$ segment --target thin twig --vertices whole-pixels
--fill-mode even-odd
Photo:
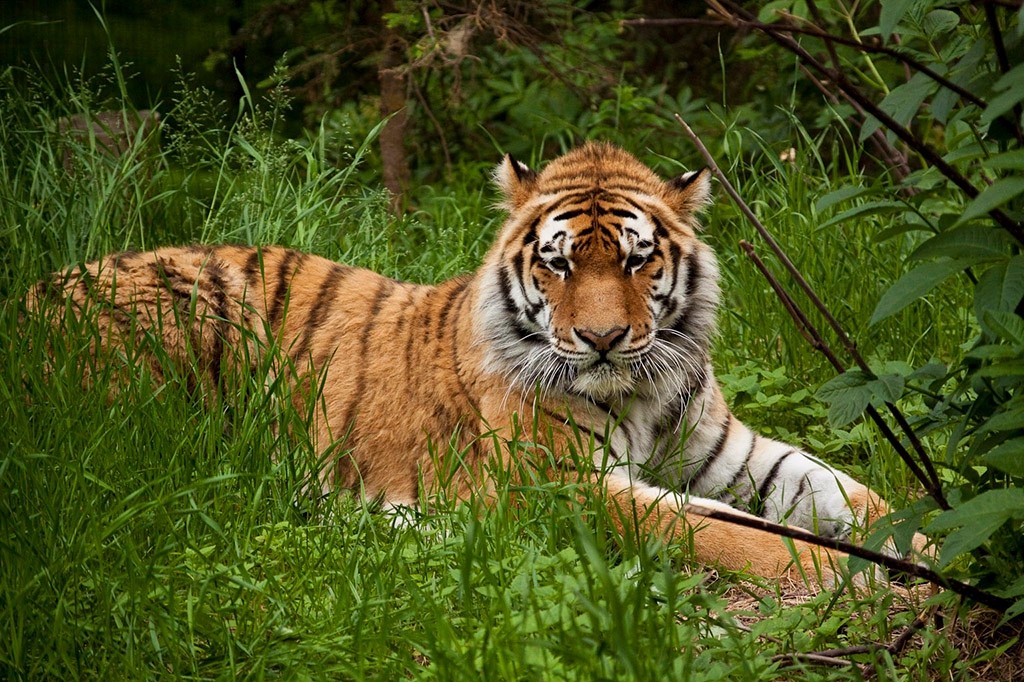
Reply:
[[[997,597],[974,586],[942,575],[934,570],[907,560],[900,559],[845,541],[819,536],[805,529],[774,523],[754,516],[721,509],[705,507],[690,501],[687,505],[687,512],[708,518],[743,526],[830,549],[866,560],[889,570],[925,580],[998,611],[1004,612],[1013,604],[1012,600]]]
[[[823,316],[838,336],[842,345],[860,369],[871,374],[871,370],[842,326],[809,284],[768,230],[759,220],[729,181],[701,140],[679,115],[675,114],[676,119],[701,153],[712,172],[735,203],[780,260],[814,306]],[[911,428],[906,435],[924,469],[923,473],[911,456],[873,408],[869,405],[868,414],[875,422],[903,460],[912,470],[941,509],[950,509],[941,489],[941,482],[930,458]],[[891,413],[899,413],[898,407],[890,403],[886,403]],[[897,421],[902,425],[906,423],[905,419]]]
[[[784,661],[788,660],[799,661],[824,665],[846,667],[855,665],[852,661],[846,660],[848,656],[871,654],[884,651],[894,656],[902,652],[911,638],[927,625],[936,610],[934,606],[927,616],[919,616],[898,635],[891,643],[885,644],[877,643],[805,653],[792,653],[780,654],[773,657],[773,661]]]
[[[793,652],[774,656],[770,659],[774,662],[790,661],[794,663],[799,662],[803,662],[822,666],[848,668],[855,667],[856,664],[851,661],[840,658],[828,656],[820,653],[810,653]]]

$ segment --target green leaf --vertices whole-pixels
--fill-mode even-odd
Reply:
[[[1013,476],[1024,477],[1024,438],[1014,438],[989,451],[981,460],[985,464],[998,469]]]
[[[872,379],[869,375],[860,370],[850,370],[832,379],[821,386],[816,393],[817,397],[830,404],[828,416],[830,424],[835,427],[843,426],[857,419],[863,412],[870,402],[873,392],[869,384]]]
[[[1006,258],[1014,241],[1004,230],[993,227],[973,225],[944,231],[922,243],[909,257],[910,260],[929,260],[942,257],[953,258],[972,258],[979,262]]]
[[[882,40],[888,40],[895,29],[912,4],[912,0],[882,0],[879,20],[879,27],[881,34]]]
[[[975,288],[974,295],[974,309],[976,317],[985,327],[985,310],[1008,312],[1014,311],[1024,296],[1024,255],[1016,255],[1004,262],[994,264],[982,273]],[[986,328],[985,331],[996,334],[994,329]]]
[[[1024,428],[1024,406],[1016,401],[1012,401],[1002,407],[1006,408],[989,418],[978,429],[978,434],[995,432],[1012,431]]]
[[[874,398],[882,403],[894,403],[902,397],[905,384],[904,377],[898,374],[887,374],[879,376],[868,384]]]
[[[1010,111],[1019,103],[1024,99],[1024,94],[1020,91],[1011,89],[996,96],[988,100],[986,108],[978,119],[984,125],[989,125],[1004,114]]]
[[[982,166],[987,169],[1002,170],[1024,170],[1024,148],[1006,152],[991,157],[982,162]]]
[[[998,180],[983,190],[969,205],[956,224],[961,224],[969,220],[985,214],[1009,201],[1024,192],[1024,177],[1009,177]]]
[[[959,23],[959,17],[956,13],[949,10],[938,9],[929,12],[924,16],[923,27],[926,35],[933,39],[942,39],[943,35],[956,28]]]
[[[987,310],[983,314],[983,320],[984,324],[996,332],[999,337],[1020,345],[1024,344],[1024,319],[1012,312]]]
[[[891,90],[879,104],[879,108],[886,112],[896,121],[902,125],[907,126],[920,109],[924,101],[938,86],[928,75],[922,72],[918,72],[907,82]],[[862,126],[859,139],[862,142],[881,126],[880,121],[870,115]]]
[[[882,230],[872,236],[872,241],[876,243],[881,243],[889,239],[911,232],[925,230],[923,226],[914,224],[909,222],[901,222],[888,228]]]
[[[931,362],[913,371],[907,378],[913,381],[934,381],[946,377],[948,369],[946,365],[938,362]]]
[[[997,362],[982,368],[974,374],[978,377],[988,377],[992,378],[1016,376],[1024,376],[1024,360],[1018,359],[1013,360]]]
[[[854,185],[848,185],[823,195],[815,204],[815,210],[819,213],[823,212],[832,206],[863,195],[871,193],[873,189]]]
[[[998,91],[1004,91],[1000,95],[990,98],[986,107],[979,119],[982,124],[989,124],[1000,116],[1009,111],[1018,103],[1024,100],[1024,64],[1019,64],[1003,75],[992,87]]]
[[[883,294],[872,315],[868,325],[873,325],[901,310],[930,291],[947,278],[972,264],[970,260],[943,260],[921,265],[905,274],[898,280]]]
[[[846,210],[826,221],[819,226],[821,228],[844,222],[855,217],[862,217],[868,215],[888,213],[898,210],[906,210],[907,206],[903,202],[886,200],[873,202],[864,203]]]
[[[958,556],[979,546],[1006,522],[1015,518],[1024,518],[1024,490],[1016,488],[988,490],[954,509],[944,512],[934,519],[925,530],[929,533],[957,528],[947,538],[942,547],[939,560],[939,567],[943,568]]]

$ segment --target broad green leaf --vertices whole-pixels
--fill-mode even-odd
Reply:
[[[1004,262],[994,264],[982,273],[975,288],[974,295],[974,310],[977,319],[985,326],[985,310],[1009,312],[1014,311],[1024,296],[1024,256],[1016,255]],[[995,334],[996,330],[985,328],[989,332]]]
[[[911,232],[925,230],[924,226],[915,224],[908,222],[899,222],[897,224],[882,230],[872,236],[872,241],[876,243],[881,243],[889,239]]]
[[[1012,431],[1024,428],[1024,406],[1017,402],[1011,401],[1006,409],[997,413],[986,420],[978,430],[978,434],[995,432]]]
[[[959,17],[955,12],[940,9],[928,12],[924,17],[923,28],[927,36],[933,39],[942,38],[944,34],[956,28],[959,23]]]
[[[896,374],[888,374],[880,376],[869,382],[868,386],[871,391],[873,396],[882,403],[888,402],[893,404],[902,397],[905,384],[903,376]]]
[[[1024,170],[1024,149],[1017,149],[992,156],[981,163],[984,168],[999,170]]]
[[[948,369],[946,365],[938,362],[931,362],[915,370],[907,378],[913,381],[932,381],[946,377]]]
[[[1016,376],[1024,376],[1024,360],[1020,359],[1004,361],[994,363],[982,368],[974,374],[978,377],[987,377],[992,378]]]
[[[905,126],[910,122],[920,109],[924,101],[938,86],[928,75],[922,72],[918,72],[907,82],[891,90],[887,96],[880,102],[879,107],[899,123]],[[879,120],[870,115],[862,126],[859,138],[861,143],[882,125]]]
[[[1000,179],[984,189],[969,205],[957,223],[961,224],[969,220],[985,214],[1009,201],[1024,192],[1024,177],[1017,176]]]
[[[921,265],[905,274],[898,280],[883,294],[872,315],[868,325],[873,325],[899,311],[926,294],[950,276],[961,271],[973,263],[972,261],[956,259],[957,260],[943,260]]]
[[[815,204],[815,210],[819,213],[823,212],[834,205],[872,192],[872,189],[854,185],[848,185],[823,195]]]
[[[1019,345],[1024,344],[1024,319],[1012,312],[1000,311],[986,310],[983,316],[983,320],[984,324],[994,330],[1001,338],[1015,343]]]
[[[985,464],[998,469],[1013,476],[1024,477],[1024,438],[1014,438],[989,451],[982,459]]]
[[[882,0],[879,18],[879,27],[883,41],[887,41],[912,4],[912,0]]]
[[[986,345],[978,346],[970,350],[965,357],[981,360],[995,360],[1015,358],[1020,355],[1020,349],[1011,346],[1000,344],[988,344]]]
[[[872,390],[869,384],[871,377],[860,370],[850,370],[825,383],[818,390],[816,395],[822,400],[830,404],[828,416],[830,424],[835,427],[846,425],[859,417],[869,404],[872,396]]]
[[[1010,110],[1024,99],[1024,92],[1012,89],[989,99],[986,107],[979,118],[980,123],[984,125],[988,125]]]
[[[959,94],[948,88],[942,86],[930,102],[930,111],[937,122],[944,125],[948,122],[949,115],[959,98]]]
[[[844,211],[821,224],[821,228],[844,222],[852,218],[881,213],[887,213],[898,210],[906,210],[907,206],[903,202],[888,200],[883,201],[869,202],[851,208]]]
[[[1024,64],[1018,64],[1005,74],[994,84],[993,88],[998,91],[1006,91],[995,97],[989,98],[987,107],[982,113],[980,120],[982,124],[989,124],[1003,114],[1012,109],[1014,105],[1024,100]]]
[[[959,228],[947,230],[925,241],[909,256],[909,260],[930,260],[941,257],[954,258],[972,258],[978,261],[1002,259],[1007,257],[1014,242],[1010,235],[1000,228],[982,226],[967,226]]]
[[[942,547],[940,554],[939,567],[943,568],[959,555],[976,548],[984,542],[1007,521],[1016,518],[1024,518],[1024,490],[1014,488],[989,490],[969,500],[965,503],[936,517],[925,530],[929,533],[957,528],[947,538]]]

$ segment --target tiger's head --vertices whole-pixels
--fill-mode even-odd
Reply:
[[[655,396],[668,391],[676,393],[699,380],[704,371],[718,297],[717,266],[711,250],[696,238],[697,214],[709,201],[709,172],[701,169],[666,182],[624,150],[605,143],[588,143],[549,163],[540,174],[507,156],[494,172],[509,215],[485,261],[477,318],[487,344],[489,366],[525,388],[566,391],[599,401],[635,392]]]

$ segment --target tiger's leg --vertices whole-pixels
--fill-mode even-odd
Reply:
[[[880,519],[891,513],[887,503],[868,487],[812,456],[790,445],[755,434],[738,422],[733,430],[744,432],[735,437],[750,444],[745,451],[745,461],[733,465],[735,472],[727,485],[714,493],[716,499],[749,511],[768,521],[802,527],[825,537],[858,541]],[[927,538],[917,533],[913,540],[913,551],[926,554]],[[900,553],[890,540],[883,549],[894,557]],[[709,490],[699,490],[697,494],[710,494]]]
[[[605,475],[601,481],[606,491],[609,512],[620,533],[640,536],[655,534],[667,539],[692,539],[694,557],[698,562],[735,571],[745,571],[765,578],[786,580],[796,584],[809,584],[816,587],[833,587],[838,581],[840,562],[846,555],[798,540],[788,540],[772,533],[705,516],[700,513],[701,508],[727,512],[732,515],[750,516],[718,501],[695,497],[684,500],[680,495],[633,479],[629,474],[616,472]]]

